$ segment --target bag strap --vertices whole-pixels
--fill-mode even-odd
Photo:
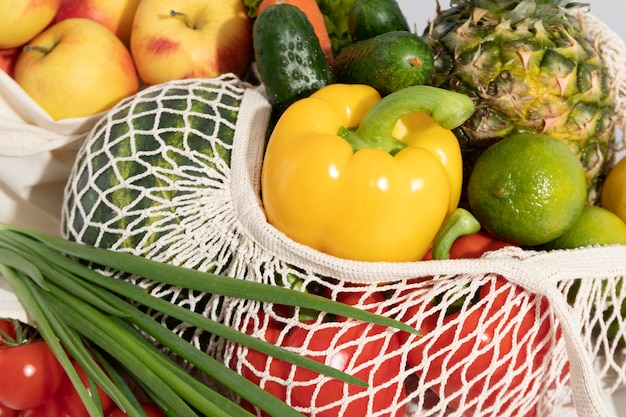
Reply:
[[[488,254],[485,258],[495,261],[499,258],[504,260],[500,268],[494,264],[494,269],[510,281],[533,293],[546,297],[562,328],[570,363],[570,380],[574,402],[578,415],[582,417],[609,417],[604,400],[605,396],[600,379],[595,371],[592,357],[585,347],[581,323],[573,314],[564,294],[558,289],[557,284],[563,280],[578,276],[581,280],[594,279],[604,276],[609,277],[626,276],[626,246],[616,245],[569,250],[533,253],[515,247],[507,248]],[[508,262],[511,257],[521,258],[518,264]]]

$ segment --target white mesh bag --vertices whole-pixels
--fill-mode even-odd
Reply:
[[[128,252],[169,263],[244,279],[298,288],[406,321],[423,331],[420,337],[331,315],[202,294],[182,288],[156,285],[139,277],[125,277],[147,287],[151,293],[276,344],[334,365],[369,382],[368,388],[354,387],[276,360],[163,317],[162,323],[309,416],[555,416],[576,410],[580,416],[604,416],[603,399],[626,383],[626,362],[623,356],[626,328],[622,313],[626,292],[621,282],[626,276],[626,247],[618,246],[547,252],[524,251],[510,246],[485,253],[481,258],[405,263],[372,263],[341,260],[293,242],[266,222],[259,194],[259,178],[271,108],[262,91],[228,74],[216,79],[174,81],[149,88],[113,108],[92,130],[79,153],[66,189],[62,220],[64,237],[83,243]]]
[[[59,222],[64,189],[78,149],[89,131],[102,115],[101,113],[86,117],[66,119],[55,121],[4,71],[0,71],[0,221],[27,227],[58,235],[60,229]]]

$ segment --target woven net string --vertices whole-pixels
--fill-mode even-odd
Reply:
[[[596,249],[581,257],[581,251],[543,254],[523,259],[519,255],[526,253],[519,250],[513,253],[502,250],[496,253],[501,256],[491,256],[486,264],[472,261],[460,261],[433,263],[385,265],[338,260],[293,243],[266,223],[256,197],[259,193],[260,153],[258,149],[249,149],[240,153],[236,147],[233,154],[233,184],[238,186],[233,191],[233,197],[245,226],[263,246],[269,247],[283,259],[292,259],[294,264],[317,271],[321,276],[340,277],[352,282],[380,284],[387,280],[406,280],[416,277],[438,276],[444,277],[463,273],[478,276],[492,274],[499,274],[506,277],[509,281],[525,288],[530,292],[547,298],[558,321],[563,328],[566,349],[570,359],[571,385],[577,410],[581,416],[607,416],[603,401],[604,395],[590,355],[584,346],[580,321],[572,314],[563,294],[556,286],[562,279],[626,276],[626,265],[623,246],[615,248],[615,253],[607,248]],[[254,134],[243,126],[237,131],[245,136]],[[240,171],[237,167],[245,165],[246,161],[251,168]],[[258,142],[250,141],[251,147]],[[249,175],[256,172],[255,177]]]
[[[244,279],[284,286],[297,279],[304,289],[320,291],[334,299],[356,294],[356,306],[395,318],[403,317],[416,328],[432,330],[399,343],[399,332],[378,329],[353,320],[338,321],[321,314],[312,322],[300,322],[298,310],[286,313],[275,306],[205,294],[183,288],[158,285],[139,277],[120,276],[145,286],[153,294],[263,339],[272,321],[282,325],[275,343],[283,345],[298,328],[310,334],[290,348],[304,355],[317,356],[346,349],[354,352],[353,357],[365,357],[370,346],[377,346],[377,354],[364,361],[346,363],[346,373],[366,372],[373,377],[390,369],[394,371],[382,384],[372,379],[368,388],[360,391],[317,374],[304,376],[294,365],[277,374],[271,357],[260,364],[250,359],[249,350],[154,312],[164,325],[243,374],[253,377],[262,387],[283,386],[287,402],[308,416],[332,410],[333,415],[349,417],[350,404],[361,403],[368,417],[396,416],[398,412],[411,416],[556,416],[576,410],[580,416],[607,416],[602,400],[626,383],[626,363],[619,340],[626,338],[626,326],[619,310],[626,297],[626,289],[621,284],[626,276],[626,247],[621,246],[549,252],[534,252],[508,248],[486,254],[481,259],[398,263],[368,263],[337,259],[294,242],[266,222],[260,197],[260,171],[271,108],[262,89],[242,82],[230,74],[214,80],[183,80],[151,87],[118,105],[98,123],[81,148],[66,188],[62,231],[68,239],[144,256],[155,260]],[[315,332],[329,332],[335,335],[321,352]],[[309,394],[304,404],[299,393]],[[337,394],[329,403],[328,391]],[[609,328],[617,331],[609,338]]]
[[[588,36],[594,40],[599,50],[610,77],[615,83],[614,87],[616,104],[616,124],[621,127],[623,132],[626,125],[626,76],[624,73],[626,70],[626,58],[624,40],[614,32],[604,23],[590,13],[585,13],[581,15],[584,29]]]

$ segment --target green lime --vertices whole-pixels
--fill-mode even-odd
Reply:
[[[626,245],[626,223],[614,213],[602,207],[586,205],[578,218],[565,233],[542,247],[547,250],[560,249],[573,249],[586,246],[619,244]],[[614,340],[619,337],[619,345],[624,346],[626,342],[623,336],[617,336],[621,333],[619,320],[615,318],[615,308],[619,308],[618,314],[626,318],[626,299],[619,304],[607,304],[602,313],[607,324],[601,330],[610,341]],[[580,285],[580,280],[575,280],[567,293],[568,303],[573,304],[578,296]],[[619,279],[615,288],[615,293],[620,294],[623,280]],[[606,281],[602,280],[602,293],[607,292]],[[612,299],[610,295],[602,295],[608,299]]]
[[[484,229],[496,237],[521,246],[535,246],[544,244],[559,237],[569,228],[582,212],[586,199],[586,182],[584,168],[578,159],[565,144],[549,136],[538,134],[516,134],[508,137],[491,146],[478,158],[468,181],[468,198],[471,211],[480,222]]]
[[[545,245],[545,249],[574,249],[580,247],[596,245],[600,245],[621,244],[626,245],[626,224],[616,215],[610,211],[604,208],[596,206],[586,205],[580,215],[565,233]]]

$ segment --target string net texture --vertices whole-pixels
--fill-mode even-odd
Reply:
[[[602,400],[626,383],[625,340],[626,246],[593,247],[574,250],[537,252],[508,247],[486,253],[478,259],[392,263],[356,262],[335,258],[293,242],[266,221],[260,198],[260,174],[271,109],[262,87],[253,87],[228,74],[216,79],[175,81],[148,88],[112,109],[92,130],[80,150],[65,191],[62,219],[64,237],[78,242],[141,255],[159,261],[242,279],[301,289],[405,321],[423,332],[418,336],[341,317],[237,299],[231,299],[150,282],[140,277],[124,277],[147,288],[152,294],[258,337],[337,367],[368,382],[368,388],[349,385],[276,360],[154,312],[163,324],[308,416],[559,416],[575,410],[581,416],[607,416]],[[261,416],[262,411],[246,405]]]

